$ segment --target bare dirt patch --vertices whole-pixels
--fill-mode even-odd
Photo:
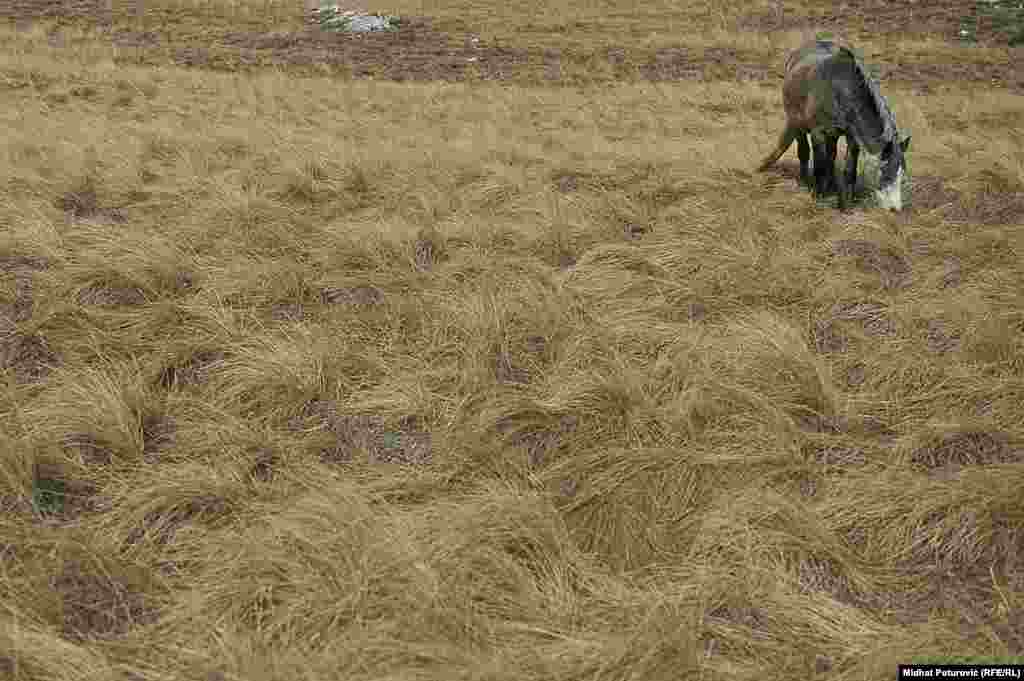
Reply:
[[[953,467],[987,465],[1017,461],[1024,456],[1024,452],[1018,451],[1005,433],[965,429],[936,436],[910,453],[909,459],[911,463],[924,469],[939,469]]]
[[[30,259],[16,258],[0,258],[0,332],[10,328],[14,325],[31,317],[33,293],[33,271],[40,269],[44,266]]]
[[[59,361],[55,353],[50,350],[45,340],[37,335],[26,335],[19,332],[0,336],[0,370],[11,370],[17,381],[22,383],[35,382],[46,376]]]
[[[378,287],[363,285],[351,287],[325,287],[320,294],[321,300],[327,304],[333,304],[357,306],[372,306],[381,304],[384,300],[384,293]]]
[[[147,583],[148,577],[143,570],[123,567],[120,574],[112,573],[107,566],[94,565],[95,560],[67,560],[53,587],[61,597],[63,608],[62,634],[72,640],[79,641],[94,637],[111,638],[123,635],[134,625],[153,620],[155,614],[152,608],[147,607],[145,593],[135,582]]]
[[[977,194],[973,194],[949,205],[945,217],[952,222],[959,222],[997,226],[1006,226],[1019,224],[1024,214],[1024,193],[1016,192],[1005,192],[990,190]]]
[[[431,436],[419,417],[409,415],[395,421],[372,415],[358,415],[342,413],[334,402],[317,400],[309,404],[302,415],[292,420],[291,426],[296,429],[322,429],[326,436],[320,459],[326,462],[347,464],[357,461],[363,461],[372,464],[426,465],[432,461]]]
[[[859,269],[868,272],[874,272],[878,274],[885,288],[897,288],[907,285],[910,280],[912,271],[910,261],[903,255],[882,247],[875,243],[861,240],[841,240],[833,243],[833,251],[836,256],[843,258],[852,258]]]
[[[868,337],[883,337],[895,335],[897,329],[896,324],[889,316],[885,308],[881,305],[869,302],[851,302],[834,305],[823,318],[816,322],[814,333],[815,348],[822,353],[845,352],[849,346],[849,339],[843,330],[844,325],[850,323],[858,324]]]

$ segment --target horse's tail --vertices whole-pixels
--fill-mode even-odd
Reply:
[[[798,135],[798,130],[788,125],[780,135],[776,148],[764,159],[757,169],[760,173],[766,170],[772,165],[786,152]]]

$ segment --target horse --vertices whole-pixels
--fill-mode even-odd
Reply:
[[[852,198],[856,184],[859,155],[862,148],[879,157],[880,181],[876,196],[881,207],[896,211],[902,210],[901,182],[905,169],[905,155],[909,148],[910,136],[900,140],[895,118],[886,101],[858,58],[850,48],[825,40],[816,40],[793,51],[786,60],[783,95],[786,123],[775,148],[757,168],[763,172],[776,162],[796,139],[800,164],[800,182],[809,186],[816,196],[837,192],[840,210],[845,209],[847,197]],[[840,179],[835,172],[838,138],[846,136],[847,149],[845,178]],[[807,171],[812,144],[814,153],[814,185]]]

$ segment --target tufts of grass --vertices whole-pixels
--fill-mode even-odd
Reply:
[[[964,659],[1017,660],[1021,652],[1022,346],[1019,101],[989,82],[1003,47],[964,47],[919,31],[894,48],[876,35],[863,44],[869,58],[904,65],[883,86],[902,122],[914,130],[912,209],[883,215],[864,202],[841,214],[797,189],[795,157],[762,175],[751,172],[783,124],[776,76],[781,55],[828,18],[817,7],[760,3],[743,10],[709,5],[576,8],[517,3],[401,4],[377,9],[411,18],[395,34],[330,44],[352,63],[379,46],[381,74],[453,58],[451,43],[479,30],[478,80],[336,78],[284,60],[271,70],[255,65],[260,49],[299,50],[300,12],[215,3],[193,8],[160,2],[138,17],[113,4],[109,32],[81,18],[0,31],[0,383],[0,673],[26,679],[351,679],[707,679],[890,678],[896,665],[961,651]],[[960,80],[956,89],[919,88],[937,63]],[[496,84],[483,77],[496,67],[524,69]],[[741,65],[769,81],[735,77]],[[185,55],[212,68],[180,68]]]

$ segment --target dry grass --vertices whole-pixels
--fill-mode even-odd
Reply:
[[[1003,660],[1024,655],[1024,501],[1024,145],[1021,96],[981,78],[1007,48],[983,44],[957,63],[979,65],[949,88],[894,77],[884,85],[902,126],[913,134],[911,209],[895,216],[863,206],[842,214],[795,189],[795,158],[773,173],[751,173],[782,125],[776,72],[782,55],[820,15],[789,6],[778,31],[756,34],[744,22],[782,12],[774,2],[734,16],[709,3],[627,10],[596,4],[569,23],[562,8],[525,3],[406,5],[370,8],[433,16],[442,30],[479,32],[492,44],[598,52],[611,43],[709,50],[740,43],[768,80],[608,73],[583,88],[585,68],[547,84],[518,76],[410,83],[300,76],[286,64],[242,74],[189,68],[123,49],[80,22],[2,29],[0,53],[0,376],[0,677],[108,681],[390,679],[890,679],[898,662],[950,654]],[[223,29],[273,32],[274,22],[253,10],[241,28],[211,6],[195,16],[166,4],[161,32],[175,39]],[[924,72],[963,50],[934,33],[907,41],[893,57],[884,42],[863,42],[863,51]]]

